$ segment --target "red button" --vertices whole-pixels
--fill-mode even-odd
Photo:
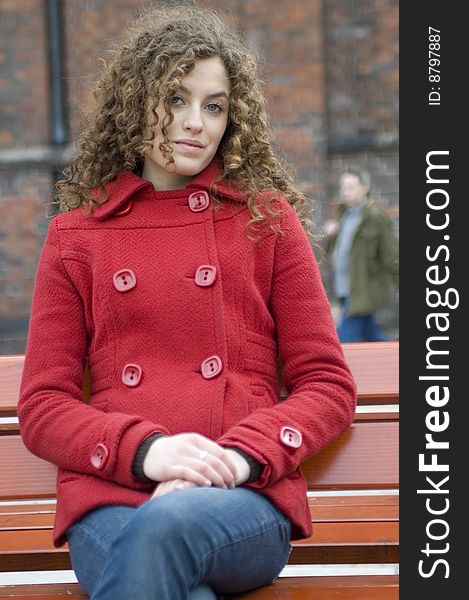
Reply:
[[[297,430],[291,427],[283,426],[280,432],[280,438],[281,442],[288,446],[295,448],[299,448],[302,444],[302,434]]]
[[[132,210],[133,206],[133,199],[130,199],[129,201],[124,204],[121,208],[114,212],[115,217],[116,216],[124,216],[126,215]]]
[[[142,369],[139,365],[135,364],[126,364],[122,372],[122,382],[126,385],[130,387],[134,387],[138,385],[142,377]]]
[[[200,191],[191,194],[188,199],[189,206],[191,211],[195,212],[199,212],[207,209],[210,203],[209,194],[205,191]]]
[[[195,277],[195,283],[199,286],[205,287],[206,286],[210,286],[214,283],[216,276],[216,267],[211,265],[201,265],[197,270]]]
[[[125,292],[130,290],[135,287],[136,283],[136,277],[134,273],[131,269],[122,269],[114,274],[113,279],[114,285],[117,290],[121,292]]]
[[[222,372],[223,368],[223,364],[221,359],[218,355],[214,355],[204,360],[201,366],[202,376],[206,379],[210,379],[217,376]]]
[[[97,469],[102,469],[107,461],[109,454],[109,450],[104,444],[100,443],[95,447],[91,456],[91,462],[93,466]]]

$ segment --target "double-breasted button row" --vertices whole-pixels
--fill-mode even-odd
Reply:
[[[143,376],[143,370],[141,366],[135,363],[127,363],[122,370],[121,379],[123,384],[129,387],[136,387],[141,383]],[[206,379],[211,379],[219,375],[223,370],[223,360],[217,355],[212,355],[204,360],[201,364],[201,374]]]
[[[121,292],[125,292],[129,291],[135,287],[137,282],[136,276],[133,270],[128,268],[117,271],[113,276],[113,282],[117,291]],[[204,287],[212,286],[215,281],[217,271],[215,266],[211,265],[202,265],[198,267],[195,276],[195,282],[197,286]]]
[[[116,272],[113,277],[113,282],[116,290],[120,292],[126,292],[132,290],[136,285],[137,279],[133,269],[125,268]],[[125,365],[122,371],[121,378],[123,384],[129,387],[136,387],[141,383],[143,375],[143,371],[140,365],[134,363],[130,363]],[[217,270],[215,266],[211,265],[200,265],[195,274],[195,284],[201,287],[208,287],[214,284],[217,276]],[[201,364],[201,374],[206,379],[210,379],[219,375],[223,370],[223,363],[221,358],[215,354],[205,359]],[[198,191],[191,194],[188,198],[188,205],[191,211],[196,212],[200,212],[206,210],[210,204],[210,199],[207,191]],[[131,199],[120,209],[114,213],[117,216],[124,216],[130,213],[133,207],[133,202]],[[98,463],[97,454],[94,459]]]

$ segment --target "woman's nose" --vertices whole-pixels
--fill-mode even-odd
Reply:
[[[203,123],[200,108],[192,108],[186,115],[183,124],[184,130],[195,131],[200,131],[203,127]]]

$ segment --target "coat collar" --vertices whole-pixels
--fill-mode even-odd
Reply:
[[[104,184],[108,194],[108,200],[102,204],[95,206],[93,215],[96,219],[100,220],[104,219],[120,208],[139,191],[146,188],[150,191],[153,190],[152,183],[127,170],[122,170],[114,181]],[[170,190],[166,192],[156,192],[169,198],[176,196],[180,197],[184,189],[190,190],[189,193],[196,189],[202,189],[208,192],[213,191],[225,198],[246,205],[246,198],[239,189],[236,183],[224,179],[214,185],[211,183],[220,175],[221,169],[221,165],[219,157],[215,157],[210,164],[181,190]],[[95,197],[99,199],[99,194],[95,191]]]
[[[246,197],[239,189],[237,184],[226,179],[222,179],[222,180],[213,185],[213,181],[219,177],[221,172],[221,162],[218,156],[215,156],[211,163],[199,174],[185,186],[190,189],[204,189],[208,191],[212,190],[221,196],[227,199],[244,204],[246,204]]]

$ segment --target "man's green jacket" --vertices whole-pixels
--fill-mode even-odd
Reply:
[[[361,218],[354,235],[350,252],[350,278],[349,315],[371,314],[384,305],[388,300],[391,281],[398,285],[399,258],[398,249],[398,241],[394,233],[392,221],[371,199],[363,208]],[[326,249],[331,261],[333,261],[333,252],[337,238],[337,234],[328,238]],[[340,211],[341,218],[347,207],[342,205]]]

